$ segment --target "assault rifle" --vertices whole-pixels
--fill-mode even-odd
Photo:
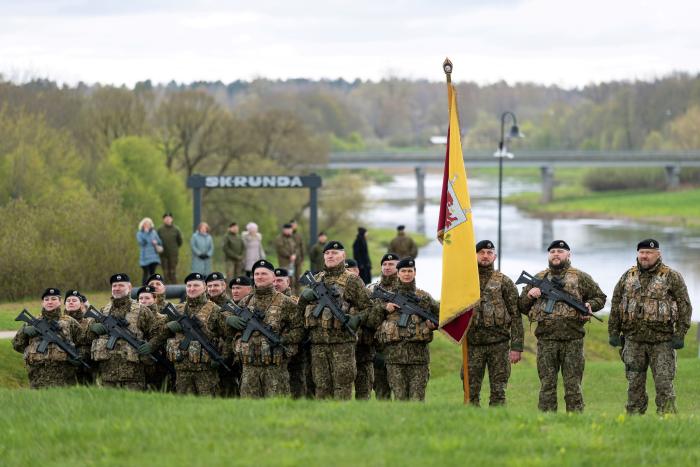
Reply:
[[[58,334],[59,328],[57,323],[43,318],[35,318],[28,310],[24,309],[15,319],[15,321],[20,321],[32,326],[41,334],[42,340],[36,350],[42,354],[46,352],[49,344],[52,343],[56,345],[67,354],[68,354],[72,361],[78,362],[88,369],[90,369],[89,365],[81,359],[77,349],[72,345],[62,339]]]
[[[248,342],[253,332],[258,331],[274,346],[282,346],[281,337],[272,331],[271,327],[264,323],[264,315],[262,311],[256,310],[252,310],[248,308],[240,307],[229,301],[222,306],[221,310],[230,312],[240,317],[246,322],[246,326],[242,334],[241,341]]]
[[[390,292],[378,286],[374,288],[371,297],[390,303],[397,305],[401,314],[398,323],[399,327],[406,327],[408,324],[408,320],[411,315],[417,315],[424,319],[432,322],[435,326],[439,326],[439,321],[433,314],[419,306],[420,299],[415,294],[402,294],[398,292]]]
[[[540,279],[531,275],[525,271],[523,271],[515,284],[527,284],[540,289],[544,297],[548,299],[545,309],[545,313],[552,314],[554,305],[557,301],[561,301],[575,309],[585,316],[590,316],[603,323],[603,320],[592,313],[588,309],[584,304],[578,301],[572,296],[563,290],[555,283],[545,278]]]
[[[301,283],[311,288],[315,293],[318,298],[318,303],[312,313],[316,319],[320,316],[324,308],[328,308],[336,319],[342,323],[345,328],[353,337],[357,337],[356,333],[349,324],[350,316],[344,313],[341,308],[337,303],[339,296],[337,290],[330,288],[322,281],[316,281],[310,271],[306,271],[300,279]]]
[[[199,342],[204,350],[209,354],[211,358],[229,372],[233,371],[226,364],[225,360],[207,338],[203,331],[199,322],[195,317],[189,317],[184,313],[180,315],[172,304],[168,303],[164,308],[163,311],[170,319],[179,323],[186,337],[180,342],[179,346],[180,350],[187,350],[192,340],[195,340]]]
[[[109,336],[106,347],[110,350],[114,349],[118,339],[122,339],[130,346],[137,350],[145,342],[135,337],[128,328],[128,322],[123,318],[117,318],[111,315],[106,315],[97,310],[94,306],[90,305],[84,316],[88,318],[92,318],[97,322],[101,323],[106,329]],[[161,365],[168,369],[169,372],[174,373],[174,368],[170,362],[158,353],[155,352],[148,355],[148,358],[153,362]]]

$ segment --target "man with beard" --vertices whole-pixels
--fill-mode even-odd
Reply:
[[[541,384],[538,407],[542,411],[557,411],[557,380],[559,371],[561,371],[564,383],[566,408],[567,412],[581,412],[585,408],[581,387],[585,361],[583,349],[584,325],[590,320],[590,316],[585,316],[575,309],[562,301],[556,302],[551,313],[546,312],[547,299],[539,288],[528,285],[522,290],[519,300],[520,312],[528,315],[530,322],[537,322],[535,333],[537,340],[537,367]],[[548,269],[537,273],[536,278],[546,278],[584,305],[591,313],[602,309],[606,300],[606,296],[591,276],[571,266],[570,259],[571,254],[569,245],[564,240],[555,240],[548,247]]]
[[[628,397],[626,409],[629,414],[644,414],[648,404],[646,385],[647,368],[651,368],[655,385],[657,414],[676,413],[674,383],[676,365],[676,349],[683,349],[685,336],[689,328],[692,311],[687,289],[681,274],[665,265],[662,260],[659,242],[653,239],[646,239],[637,244],[637,264],[622,275],[614,290],[608,327],[610,345],[622,347],[621,355],[625,365],[625,371],[628,382]]]
[[[518,309],[518,291],[514,284],[506,275],[494,270],[494,263],[497,257],[494,244],[487,239],[476,243],[476,248],[481,294],[481,300],[474,310],[467,336],[470,395],[470,403],[476,406],[480,405],[480,392],[485,372],[488,367],[490,391],[489,405],[493,406],[506,404],[505,392],[510,374],[510,365],[520,362],[524,343],[524,331],[521,316]]]

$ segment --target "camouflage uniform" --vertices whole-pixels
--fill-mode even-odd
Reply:
[[[289,358],[288,367],[291,396],[296,399],[307,397],[313,397],[313,382],[311,377],[310,358],[310,347],[302,336],[297,352]],[[298,304],[299,297],[293,294],[291,288],[288,288],[281,293],[293,300],[295,304]],[[303,317],[300,317],[303,323]],[[297,313],[300,312],[295,308]]]
[[[81,334],[83,337],[82,344],[75,345],[81,358],[85,362],[92,367],[95,366],[91,359],[90,343],[84,338],[87,334],[89,322],[87,318],[84,318],[82,310],[78,309],[73,311],[64,310],[66,314],[76,320],[79,324],[81,328]],[[78,383],[82,385],[90,385],[94,383],[93,367],[89,369],[82,365],[76,368]]]
[[[145,356],[140,356],[137,351],[124,340],[119,339],[112,350],[107,348],[108,334],[97,336],[90,330],[88,334],[92,341],[91,350],[92,360],[98,364],[96,380],[104,386],[111,387],[120,387],[138,390],[146,390],[145,364],[153,364],[151,359]],[[152,310],[141,305],[127,296],[119,299],[112,298],[110,302],[101,309],[101,313],[125,320],[128,324],[127,328],[137,339],[149,341],[153,349],[157,348],[157,336],[159,329],[159,322]]]
[[[624,336],[624,346],[621,353],[628,382],[628,398],[626,408],[628,413],[645,413],[648,403],[646,388],[647,369],[650,367],[655,384],[657,413],[675,412],[675,394],[673,384],[676,366],[676,354],[671,341],[682,341],[690,326],[692,310],[686,286],[681,275],[667,266],[660,260],[650,268],[645,270],[638,264],[624,273],[618,282],[614,290],[608,327],[610,338]]]
[[[357,374],[354,382],[355,390],[355,399],[360,400],[369,400],[371,395],[374,382],[374,363],[376,355],[375,340],[375,336],[376,328],[372,328],[365,324],[361,326],[358,331],[358,340],[355,351],[356,364]],[[369,297],[370,293],[369,290],[365,289]]]
[[[263,312],[264,316],[263,322],[270,327],[271,331],[280,336],[284,343],[282,347],[272,347],[267,339],[257,331],[253,332],[248,342],[241,341],[241,332],[237,333],[234,346],[235,352],[242,363],[241,390],[241,397],[256,398],[288,396],[290,392],[288,365],[289,357],[295,353],[303,334],[303,322],[294,301],[269,285],[268,287],[255,287],[254,292],[242,299],[239,306]]]
[[[219,387],[221,396],[226,397],[240,397],[240,384],[241,368],[236,359],[233,350],[233,341],[231,333],[225,331],[224,335],[219,338],[218,343],[218,350],[232,371],[227,371],[222,367],[218,368],[219,374]],[[221,308],[230,300],[226,292],[216,297],[210,296],[209,299]],[[220,313],[224,319],[230,315],[227,311]]]
[[[510,374],[509,350],[523,352],[524,334],[522,319],[518,309],[518,292],[512,281],[502,273],[494,271],[494,266],[478,266],[481,292],[481,300],[475,308],[467,336],[468,344],[468,361],[470,393],[470,403],[476,406],[480,406],[480,392],[485,371],[488,366],[490,389],[489,406],[502,405],[506,402],[505,392]]]
[[[373,314],[378,317],[373,321],[381,321],[377,331],[379,342],[384,345],[384,350],[389,384],[396,400],[406,400],[423,401],[430,373],[429,367],[430,357],[428,345],[433,340],[433,331],[427,326],[429,322],[416,315],[411,315],[405,328],[399,327],[398,322],[401,314],[399,310],[392,312],[387,311],[385,307],[386,303],[378,299],[373,306]],[[419,298],[419,306],[425,310],[431,312],[437,319],[439,312],[439,305],[428,293],[415,287],[415,281],[408,283],[403,283],[399,281],[396,287],[396,291],[403,294],[413,294]]]
[[[394,239],[392,239],[387,250],[399,256],[399,258],[404,258],[409,257],[416,258],[418,251],[415,241],[403,231],[399,231]]]
[[[146,381],[147,388],[153,390],[170,392],[174,392],[175,384],[175,376],[166,368],[160,364],[145,365]],[[162,332],[162,328],[167,320],[163,310],[170,302],[166,300],[164,294],[159,294],[153,293],[156,301],[148,307],[153,311],[157,324],[158,329]],[[157,353],[166,360],[165,349],[161,346],[152,350],[155,355]]]
[[[527,285],[523,290],[519,299],[520,313],[527,314],[531,322],[537,322],[535,333],[537,340],[537,367],[541,384],[538,408],[543,411],[557,411],[557,379],[560,368],[564,382],[566,411],[582,411],[584,407],[581,385],[585,362],[583,347],[583,339],[585,335],[584,320],[578,311],[560,301],[555,303],[552,314],[545,313],[547,299],[543,296],[537,299],[529,298],[527,294],[532,287]],[[589,303],[593,312],[602,309],[605,303],[606,296],[595,281],[587,274],[570,266],[568,259],[558,268],[549,268],[537,274],[536,278],[558,279],[563,285],[563,290],[582,303]]]
[[[204,395],[213,397],[219,394],[219,380],[218,363],[212,360],[209,354],[197,340],[192,340],[186,350],[180,350],[180,344],[186,337],[183,332],[179,332],[167,340],[166,347],[166,356],[174,365],[176,373],[175,391],[179,394],[189,394]],[[187,316],[198,323],[204,335],[211,344],[216,347],[221,337],[225,335],[222,316],[219,306],[208,300],[205,292],[197,298],[187,297],[186,301],[176,306],[178,312]]]
[[[305,324],[311,343],[311,359],[312,373],[317,399],[331,398],[342,399],[350,399],[352,395],[352,388],[356,375],[355,350],[356,338],[345,329],[341,322],[335,319],[330,310],[324,309],[318,318],[313,317],[314,303],[308,303],[302,295],[299,301],[299,310],[304,314]],[[332,268],[324,267],[324,271],[315,275],[316,281],[322,281],[329,287],[335,288],[339,294],[337,303],[346,314],[360,316],[360,324],[367,324],[371,304],[361,279],[346,271],[343,263]]]
[[[375,335],[374,341],[375,351],[373,365],[373,387],[376,399],[381,400],[389,400],[391,397],[391,389],[388,381],[386,364],[382,347]],[[394,292],[398,283],[398,277],[396,273],[389,276],[382,275],[379,281],[368,285],[367,288],[371,294],[376,286],[380,286],[385,290]]]
[[[59,386],[77,385],[77,376],[76,365],[69,363],[70,357],[54,343],[49,344],[45,353],[39,353],[37,349],[42,340],[42,335],[38,335],[30,338],[23,332],[27,325],[25,323],[14,337],[12,344],[15,351],[23,353],[25,366],[28,372],[29,383],[32,389],[38,389]],[[62,313],[60,307],[52,311],[42,310],[42,318],[53,323],[58,335],[68,344],[75,345],[83,343],[85,338],[85,331],[76,320],[67,315]]]

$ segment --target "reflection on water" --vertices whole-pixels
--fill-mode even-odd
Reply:
[[[546,267],[546,247],[554,238],[567,240],[572,249],[572,265],[594,276],[610,301],[615,284],[624,271],[635,264],[636,244],[642,239],[651,237],[660,240],[665,263],[683,274],[694,306],[693,319],[700,320],[700,257],[700,232],[674,227],[644,224],[621,220],[597,219],[542,219],[530,217],[513,206],[504,205],[502,212],[503,221],[502,232],[503,239],[501,264],[503,271],[513,279],[517,278],[522,270],[535,274]],[[379,227],[393,227],[404,223],[409,231],[423,231],[433,238],[437,229],[438,207],[442,176],[428,173],[425,180],[427,204],[423,216],[417,216],[415,204],[406,201],[415,200],[416,188],[414,175],[398,175],[391,184],[371,187],[370,194],[373,204],[364,217],[367,223]],[[469,179],[476,240],[489,238],[495,242],[497,235],[497,186],[494,181],[486,179]],[[439,299],[441,283],[441,246],[435,239],[419,251],[417,283]],[[539,190],[539,185],[505,178],[504,194]]]

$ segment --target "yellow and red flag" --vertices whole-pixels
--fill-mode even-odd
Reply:
[[[458,344],[465,336],[472,314],[472,309],[480,299],[479,280],[475,248],[473,221],[466,172],[463,159],[456,94],[454,87],[448,78],[449,123],[438,229],[438,238],[443,245],[442,266],[442,282],[439,321],[441,330],[450,338]]]

